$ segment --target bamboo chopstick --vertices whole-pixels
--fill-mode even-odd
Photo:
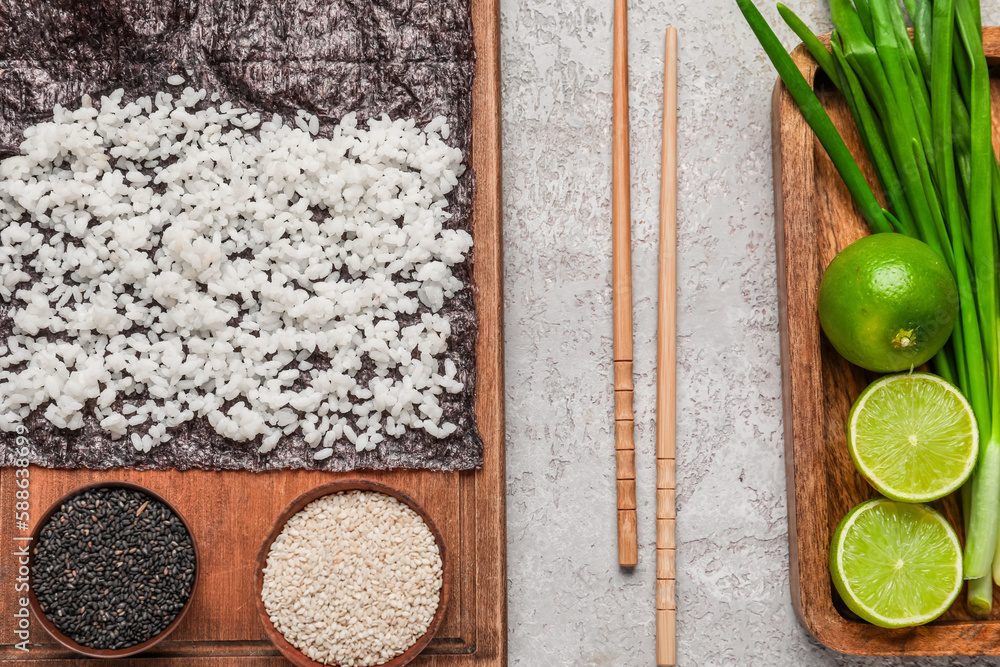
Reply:
[[[672,666],[676,664],[675,528],[676,384],[676,308],[677,264],[676,241],[677,217],[677,30],[669,27],[666,34],[661,167],[660,229],[657,350],[656,455],[657,482],[656,591],[657,666]]]
[[[629,148],[627,28],[627,0],[615,0],[614,17],[612,196],[613,270],[613,337],[616,459],[618,556],[620,566],[635,566],[638,560],[635,477],[633,391],[633,320],[632,313]]]

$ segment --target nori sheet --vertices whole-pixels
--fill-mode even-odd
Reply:
[[[469,155],[471,132],[471,94],[475,58],[469,0],[0,0],[0,159],[16,154],[25,127],[50,119],[54,103],[75,109],[84,92],[95,98],[124,87],[127,99],[180,88],[166,85],[167,77],[180,73],[189,85],[203,88],[250,110],[281,114],[289,124],[300,107],[320,116],[324,135],[348,112],[357,112],[359,123],[386,113],[393,118],[412,117],[420,127],[439,114],[448,118],[452,143]],[[239,444],[219,436],[203,418],[173,429],[173,438],[144,455],[132,448],[129,435],[115,441],[100,429],[91,413],[80,431],[57,429],[37,411],[26,420],[32,462],[46,467],[250,469],[306,468],[332,470],[412,468],[444,470],[469,469],[482,465],[482,446],[474,416],[476,315],[473,307],[471,257],[455,271],[468,287],[443,306],[453,330],[447,355],[455,361],[464,392],[439,396],[446,420],[459,426],[455,434],[441,441],[418,430],[384,441],[375,451],[358,453],[345,438],[335,444],[333,457],[317,463],[300,435],[285,437],[270,454],[257,454],[259,440]],[[472,231],[473,172],[470,167],[449,198],[450,227]],[[15,433],[0,433],[0,465],[13,465]],[[0,302],[0,342],[12,333],[9,304]]]

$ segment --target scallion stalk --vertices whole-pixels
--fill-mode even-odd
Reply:
[[[861,210],[863,216],[875,232],[891,232],[892,228],[883,214],[881,206],[870,188],[861,171],[816,95],[769,26],[753,4],[752,0],[736,0],[737,4],[802,113],[807,122],[821,142]]]
[[[912,18],[914,29],[914,45],[919,64],[926,81],[930,86],[931,72],[931,52],[933,40],[933,13],[929,0],[921,0],[913,9],[907,4],[907,10]]]
[[[831,44],[839,77],[842,81],[842,89],[846,97],[857,127],[873,164],[889,205],[895,213],[899,224],[894,226],[899,231],[909,236],[917,237],[912,215],[892,158],[885,144],[885,134],[882,126],[869,104],[858,79],[847,63],[843,53],[839,34],[835,30],[831,40]]]
[[[802,41],[810,53],[837,88],[841,90],[841,85],[837,75],[836,67],[833,56],[801,19],[791,10],[781,3],[777,3],[777,8],[780,15],[785,22]]]
[[[989,76],[981,39],[969,0],[956,0],[956,21],[961,41],[970,64],[969,107],[971,122],[970,186],[968,194],[969,217],[973,243],[972,254],[976,291],[976,299],[983,339],[990,393],[990,425],[985,428],[978,414],[981,432],[980,458],[972,479],[973,489],[964,559],[964,571],[967,579],[976,579],[991,574],[1000,518],[1000,381],[997,332],[996,253],[992,203],[993,150]]]

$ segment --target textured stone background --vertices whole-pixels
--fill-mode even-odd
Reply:
[[[678,387],[678,637],[680,665],[842,666],[993,665],[994,660],[847,658],[822,647],[808,637],[795,620],[789,592],[771,161],[770,98],[775,75],[732,0],[630,0],[630,31],[636,399],[640,564],[627,574],[616,565],[612,418],[610,248],[612,0],[501,0],[505,195],[509,624],[510,665],[628,666],[654,664],[654,406],[656,264],[663,38],[667,25],[680,28],[680,105]],[[817,32],[830,29],[824,0],[794,0],[790,4]],[[1000,24],[1000,2],[983,1],[985,24]],[[758,2],[772,26],[781,23],[771,3]],[[791,47],[793,34],[784,28],[778,34]]]

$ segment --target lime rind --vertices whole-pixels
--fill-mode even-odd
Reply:
[[[958,389],[940,377],[927,373],[907,373],[886,376],[872,383],[857,399],[848,418],[848,449],[855,466],[868,483],[889,499],[905,502],[927,502],[941,498],[958,489],[971,475],[978,457],[979,436],[971,406]],[[924,401],[926,410],[917,410],[912,414],[891,414],[892,403],[898,396],[891,397],[887,405],[876,405],[883,397],[885,388],[905,382],[911,408]],[[905,436],[905,428],[921,431],[918,448],[910,449],[897,441]],[[859,436],[859,423],[864,414],[870,428],[873,422],[881,437]],[[936,408],[949,400],[954,406],[954,416]],[[947,478],[941,478],[940,471],[946,469],[955,471]],[[878,418],[880,409],[890,412],[883,421]],[[886,436],[896,438],[896,444],[882,442]],[[866,411],[871,400],[872,408]]]
[[[835,532],[830,554],[831,576],[840,596],[851,610],[866,621],[885,628],[901,628],[925,624],[937,618],[947,610],[957,597],[963,584],[961,548],[957,535],[945,518],[931,508],[920,504],[899,503],[885,499],[875,499],[860,504],[845,516]],[[890,527],[873,530],[863,527],[864,535],[851,542],[852,532],[861,520],[880,518]],[[875,605],[908,607],[910,613],[929,597],[933,598],[919,612],[902,615],[889,615]],[[892,567],[893,560],[903,563],[905,557],[913,567]],[[921,562],[915,556],[919,552],[932,556]],[[915,582],[914,574],[923,575]],[[879,545],[880,534],[885,540]],[[942,557],[935,559],[934,552]]]
[[[904,371],[928,362],[946,342],[952,331],[959,312],[959,299],[954,277],[942,257],[921,241],[899,234],[888,233],[866,236],[850,244],[834,257],[822,275],[817,296],[818,316],[825,335],[836,350],[851,363],[879,373]]]

